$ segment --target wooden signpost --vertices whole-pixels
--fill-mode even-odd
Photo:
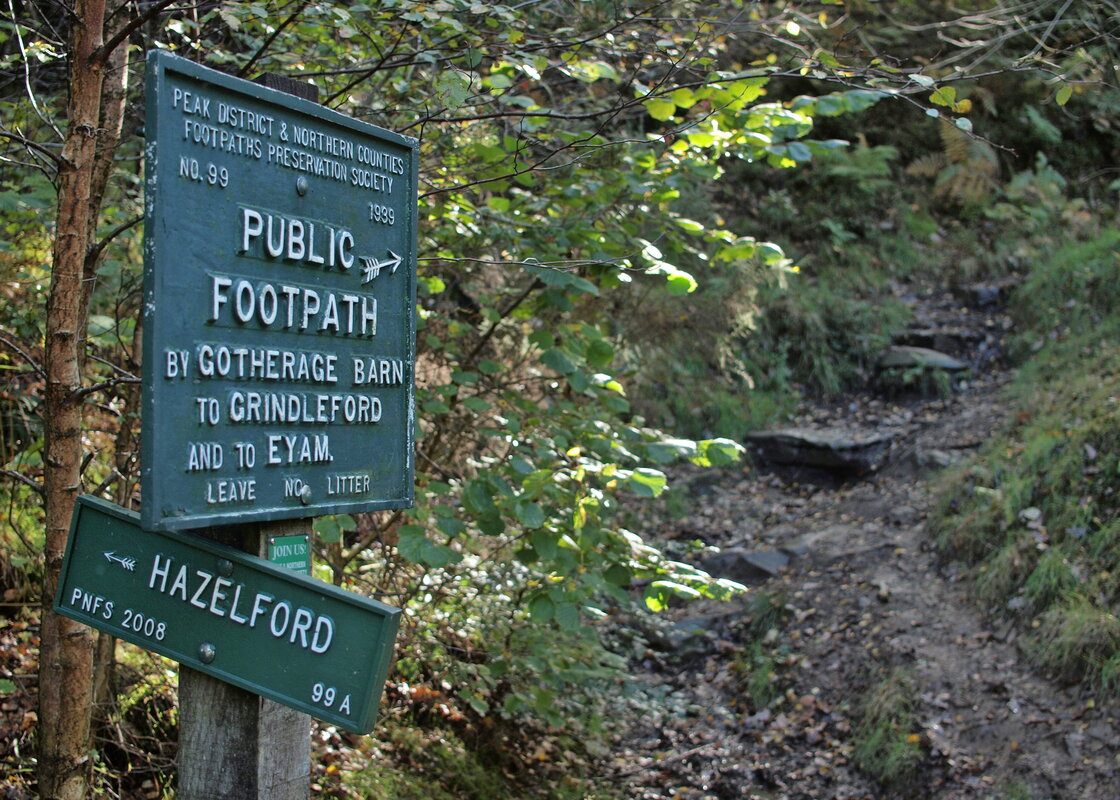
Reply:
[[[92,498],[83,498],[76,510],[55,610],[180,662],[179,796],[183,800],[300,800],[309,796],[309,714],[353,732],[372,728],[391,656],[400,611],[309,578],[312,516],[406,507],[413,501],[417,141],[359,122],[284,91],[239,80],[162,51],[148,56],[141,510],[139,516]]]

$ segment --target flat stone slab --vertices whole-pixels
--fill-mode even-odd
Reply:
[[[968,365],[957,359],[939,351],[924,347],[904,346],[892,346],[884,351],[878,359],[878,365],[880,369],[898,368],[920,368],[939,369],[951,372],[962,371],[969,369]]]
[[[725,578],[746,584],[756,584],[778,575],[790,562],[790,556],[780,551],[749,551],[738,549],[728,549],[715,554],[703,562],[702,566],[709,574],[719,578]]]
[[[783,465],[794,465],[829,470],[864,472],[874,471],[882,464],[893,438],[892,434],[876,431],[863,431],[844,428],[825,429],[787,428],[748,434],[747,439],[762,460]]]

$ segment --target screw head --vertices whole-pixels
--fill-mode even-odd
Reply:
[[[309,184],[306,177],[301,176],[296,179],[296,192],[301,196],[305,196],[309,188]]]
[[[217,570],[220,575],[227,578],[233,575],[234,564],[229,559],[219,559],[217,563]]]
[[[216,649],[214,645],[210,643],[204,643],[199,646],[198,655],[200,661],[205,664],[209,664],[213,662],[216,656]]]
[[[312,499],[312,491],[310,486],[305,484],[300,491],[300,499],[303,504],[306,505],[310,504]]]

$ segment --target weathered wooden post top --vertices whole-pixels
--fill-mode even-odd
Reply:
[[[181,672],[180,795],[186,798],[295,798],[307,796],[307,713],[357,733],[371,730],[391,658],[400,610],[310,578],[310,516],[408,507],[413,500],[417,141],[362,123],[297,96],[221,74],[165,52],[151,52],[148,57],[141,511],[138,515],[94,498],[82,498],[75,513],[55,610],[190,667]]]

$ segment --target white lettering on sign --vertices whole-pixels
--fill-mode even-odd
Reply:
[[[196,471],[219,470],[224,464],[224,453],[222,445],[216,442],[190,442],[188,446],[188,460],[187,471]]]
[[[268,446],[267,465],[329,463],[334,460],[329,451],[329,437],[325,434],[311,436],[299,434],[290,435],[282,434],[268,434],[267,439]]]
[[[234,391],[229,394],[228,414],[229,421],[233,423],[263,424],[282,423],[330,424],[340,422],[355,424],[371,424],[381,421],[382,405],[378,397],[366,395],[348,394],[319,394],[309,395],[294,393],[254,392]]]
[[[178,377],[185,378],[187,374],[190,355],[189,351],[177,350],[165,350],[165,356],[166,364],[165,377],[169,379]]]
[[[357,358],[352,359],[353,369],[353,385],[375,384],[385,386],[403,384],[405,377],[405,361],[398,359]]]
[[[283,284],[277,285],[262,281],[254,282],[241,278],[235,279],[211,274],[211,307],[210,322],[236,322],[239,326],[256,321],[261,327],[285,330],[314,331],[347,336],[375,336],[377,325],[377,299],[371,296],[329,291]]]
[[[215,479],[207,482],[205,497],[207,503],[213,505],[235,502],[251,502],[256,500],[256,479],[227,478],[229,479]]]
[[[269,170],[296,194],[275,201],[284,211],[223,200],[225,252],[215,257],[206,242],[210,267],[196,290],[202,292],[199,324],[209,326],[208,340],[174,341],[163,348],[154,372],[192,393],[183,422],[191,427],[177,460],[201,503],[215,512],[278,501],[298,506],[312,498],[369,496],[375,490],[373,476],[348,460],[351,449],[332,441],[326,430],[333,425],[377,425],[397,404],[387,391],[409,384],[413,366],[406,351],[357,356],[368,342],[382,352],[386,343],[378,340],[378,313],[391,313],[395,332],[400,308],[384,286],[404,274],[395,222],[412,223],[413,213],[392,200],[413,188],[408,155],[391,144],[356,134],[346,126],[279,111],[268,101],[236,97],[219,88],[170,82],[171,138],[183,137],[170,172],[181,184],[216,192],[244,190],[248,178]],[[237,590],[223,586],[218,597],[209,595],[213,584],[197,599],[211,611],[226,609],[235,614],[283,629],[297,642],[313,640],[314,629],[300,611],[263,597],[240,608],[231,599]],[[332,200],[339,190],[363,197],[355,212],[333,220],[312,218],[311,210],[337,209]],[[168,591],[190,603],[185,576],[171,575]],[[334,349],[335,337],[348,337],[354,344]],[[281,477],[275,466],[297,474]],[[277,174],[288,169],[296,173],[290,178]]]
[[[210,98],[176,87],[172,93],[172,107],[181,109],[182,113],[189,115],[197,115],[210,118]]]
[[[332,686],[328,686],[321,682],[316,682],[312,688],[311,695],[312,702],[328,709],[333,707],[338,694],[337,689]],[[346,694],[339,704],[337,711],[340,715],[347,715],[351,713],[351,694]]]
[[[244,584],[202,569],[191,569],[188,564],[175,564],[174,559],[158,553],[153,556],[148,586],[150,590],[180,599],[199,610],[285,641],[294,646],[318,654],[326,653],[332,644],[335,628],[333,618],[261,591],[254,592]]]
[[[200,344],[197,349],[197,371],[199,376],[252,380],[327,383],[337,383],[337,355],[319,352],[305,352],[267,348],[233,347],[222,345]],[[186,357],[190,355],[184,351],[179,351]]]
[[[348,270],[354,264],[354,257],[351,251],[354,245],[354,235],[348,230],[297,218],[292,218],[277,214],[265,213],[246,207],[241,209],[240,254],[299,262],[331,268],[338,266]]]
[[[69,603],[73,607],[91,615],[98,615],[107,620],[112,619],[114,603],[101,596],[86,591],[79,587],[73,587]]]
[[[248,157],[275,166],[388,195],[394,191],[395,176],[407,175],[407,163],[402,156],[365,144],[356,144],[345,136],[294,122],[290,124],[267,113],[209,97],[196,91],[175,87],[171,91],[171,107],[183,115],[183,140],[210,150]],[[229,168],[223,164],[203,163],[187,155],[181,160],[179,177],[222,188],[228,185],[230,178]],[[370,219],[382,224],[393,224],[394,211],[386,207]]]
[[[319,131],[295,123],[291,127],[291,138],[295,143],[307,148],[326,152],[337,157],[351,160],[355,159],[355,145],[348,140]],[[359,149],[369,150],[363,147]]]
[[[366,493],[370,488],[370,475],[365,473],[356,473],[352,474],[343,474],[327,475],[327,496],[342,495],[352,495]]]

